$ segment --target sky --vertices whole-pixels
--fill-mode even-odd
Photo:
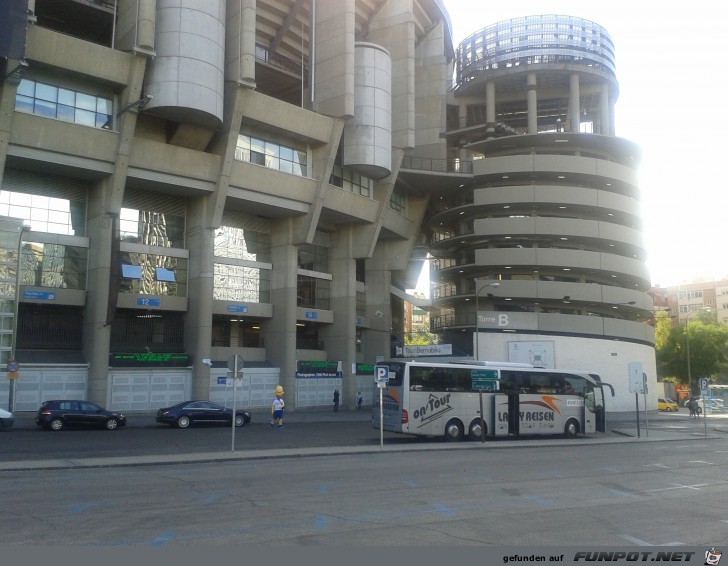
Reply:
[[[648,252],[647,262],[652,284],[666,287],[703,278],[710,280],[728,278],[728,253],[722,253],[722,241],[728,235],[724,219],[728,219],[728,187],[719,168],[728,162],[728,145],[724,142],[728,129],[728,111],[724,107],[728,92],[728,69],[722,59],[725,52],[725,20],[704,0],[686,3],[639,0],[624,2],[554,0],[536,2],[531,0],[443,0],[451,18],[455,45],[474,32],[493,23],[517,17],[540,14],[555,14],[581,17],[597,23],[608,31],[615,44],[617,77],[621,92],[615,108],[616,135],[637,143],[643,152],[639,170],[645,245]]]

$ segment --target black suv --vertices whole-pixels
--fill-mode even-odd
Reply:
[[[67,426],[92,427],[100,427],[113,430],[126,425],[126,418],[123,414],[109,411],[100,406],[90,402],[81,400],[52,400],[43,402],[37,413],[35,423],[49,430],[58,431]]]

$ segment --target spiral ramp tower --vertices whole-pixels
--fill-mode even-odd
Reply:
[[[467,171],[472,163],[472,175],[462,175],[457,184],[433,194],[426,228],[430,241],[433,310],[431,326],[454,351],[483,360],[515,361],[594,370],[619,391],[609,410],[634,409],[627,382],[629,363],[639,363],[650,381],[655,381],[654,328],[647,323],[653,312],[649,275],[645,262],[637,171],[641,154],[637,144],[614,135],[614,107],[618,94],[613,42],[606,30],[594,22],[567,16],[546,15],[513,19],[486,27],[468,37],[458,46],[456,83],[448,99],[448,156]]]

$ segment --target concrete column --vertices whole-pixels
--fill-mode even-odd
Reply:
[[[137,118],[137,113],[125,112],[119,119],[118,144],[112,174],[99,182],[89,195],[87,220],[89,243],[88,278],[88,288],[83,328],[83,349],[85,358],[89,361],[88,399],[94,403],[109,404],[108,380],[111,325],[107,325],[109,294],[118,291],[110,288],[113,227],[112,218],[120,212],[125,190],[130,156],[132,149]],[[123,98],[125,102],[137,100],[141,93],[146,66],[146,56],[137,53],[130,66],[127,89]]]
[[[355,0],[313,0],[311,8],[315,11],[312,38],[314,52],[312,58],[314,62],[312,82],[314,88],[313,97],[315,111],[329,116],[342,117],[354,116],[354,100],[355,80],[354,76],[355,58]]]
[[[534,134],[538,133],[537,116],[538,112],[537,99],[537,88],[536,73],[528,73],[527,80],[527,95],[528,117],[528,134]]]
[[[577,133],[580,131],[580,101],[579,80],[579,76],[577,73],[573,73],[570,77],[570,101],[569,105],[570,115],[570,132]]]
[[[391,56],[392,70],[392,146],[401,150],[415,147],[415,53],[416,31],[411,0],[389,0],[382,5],[369,25],[369,35],[361,40],[373,42],[386,48]]]
[[[126,51],[131,51],[138,49],[145,51],[153,51],[155,46],[156,9],[157,5],[156,0],[119,0],[117,6],[117,20],[115,34],[115,49]]]
[[[205,220],[209,215],[206,209],[210,202],[209,197],[201,197],[189,203],[187,219],[187,247],[190,251],[188,265],[188,309],[185,319],[185,350],[193,356],[192,387],[192,397],[198,399],[208,399],[210,392],[209,388],[210,368],[201,361],[211,356],[212,331],[212,313],[214,282],[214,228],[208,225]]]
[[[298,248],[290,242],[290,219],[283,219],[272,224],[272,260],[273,268],[271,274],[271,302],[273,306],[273,317],[263,325],[262,331],[268,359],[276,366],[280,368],[280,381],[286,392],[286,409],[295,409],[295,376],[297,355],[296,348],[297,278]]]
[[[2,186],[4,172],[14,112],[17,87],[6,82],[0,83],[0,186]]]
[[[356,361],[356,262],[352,255],[355,230],[350,226],[346,226],[331,234],[329,257],[329,268],[333,277],[331,288],[331,309],[334,313],[334,323],[321,328],[329,360],[342,360],[343,378],[341,396],[341,405],[351,408],[355,406],[356,394],[356,377],[351,367]]]
[[[105,198],[111,182],[111,177],[100,182],[89,194],[88,206],[87,233],[89,240],[88,263],[88,288],[86,304],[83,319],[83,354],[89,365],[87,399],[106,406],[110,347],[111,325],[106,325],[107,311],[109,298],[110,254],[112,239],[112,218],[105,203]]]
[[[256,0],[227,0],[226,13],[226,24],[225,77],[226,81],[239,82],[251,87],[255,87],[255,38]]]
[[[370,322],[367,330],[363,332],[363,359],[373,363],[379,355],[385,359],[390,359],[391,333],[392,323],[390,301],[391,289],[391,273],[388,268],[387,261],[387,247],[385,243],[379,242],[371,258],[366,260],[366,289],[367,317]]]
[[[605,81],[601,86],[599,102],[600,104],[600,129],[599,133],[605,135],[615,135],[611,127],[611,117],[609,95],[609,85]]]
[[[494,133],[495,129],[496,113],[496,103],[495,99],[496,93],[494,81],[486,81],[486,135],[489,133]]]

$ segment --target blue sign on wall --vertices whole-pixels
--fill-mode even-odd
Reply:
[[[306,318],[309,319],[317,319],[317,312],[309,311],[308,310],[305,314]]]
[[[244,305],[228,305],[227,307],[227,311],[230,312],[240,312],[244,313],[248,312],[248,306]]]
[[[136,304],[140,306],[160,306],[160,299],[158,298],[141,297],[137,297]]]
[[[24,299],[49,300],[56,300],[56,293],[49,291],[25,290],[24,289],[23,296]]]

